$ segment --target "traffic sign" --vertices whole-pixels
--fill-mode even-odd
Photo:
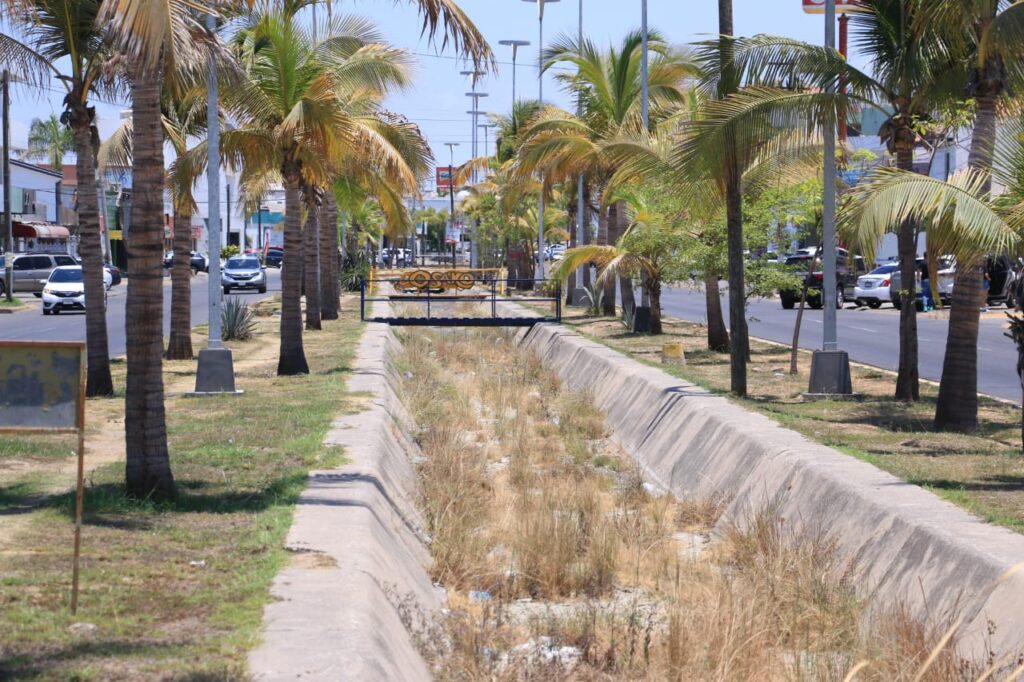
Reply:
[[[836,10],[837,14],[847,13],[852,12],[865,11],[861,5],[860,0],[836,0]],[[825,10],[826,0],[803,0],[803,9],[805,13],[814,14],[824,14]]]

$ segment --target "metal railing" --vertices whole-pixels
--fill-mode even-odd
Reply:
[[[399,277],[371,277],[360,281],[360,314],[363,321],[387,323],[398,326],[531,326],[540,322],[561,322],[562,290],[560,282],[549,280],[501,278],[492,270],[419,270]],[[551,314],[536,313],[535,308],[515,309],[508,305],[517,303],[550,304]],[[367,307],[376,303],[389,303],[389,315],[371,315]],[[418,307],[422,314],[399,314],[398,305]],[[462,314],[457,304],[475,304],[472,315]]]

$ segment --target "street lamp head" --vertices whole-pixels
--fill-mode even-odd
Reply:
[[[489,115],[489,112],[481,110],[469,110],[465,113],[471,115],[479,115],[483,116],[485,115]]]
[[[490,93],[473,92],[469,92],[471,93],[465,93],[465,96],[470,97],[479,98],[484,97],[488,97]]]
[[[498,45],[506,46],[519,47],[523,47],[531,45],[530,41],[525,40],[513,39],[509,39],[507,40],[500,40]]]

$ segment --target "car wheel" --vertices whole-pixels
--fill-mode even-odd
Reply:
[[[226,286],[224,287],[223,288],[223,293],[226,295],[230,294],[231,290],[231,288]]]
[[[264,294],[267,292],[267,288],[265,286],[259,288],[258,291],[259,294]]]
[[[844,308],[846,302],[845,295],[843,288],[841,286],[837,287],[836,298],[836,307],[839,311]]]
[[[1006,295],[1005,304],[1007,309],[1012,309],[1016,308],[1016,303],[1015,298],[1012,292],[1011,292]]]
[[[54,315],[58,315],[60,313],[60,309],[56,307],[55,306],[52,310],[52,314]]]
[[[891,301],[892,305],[895,309],[900,310],[902,306],[902,301],[901,297],[897,294],[891,294]]]
[[[872,309],[879,309],[883,303],[879,300],[876,299],[874,300],[867,301],[867,306]]]
[[[37,297],[35,298],[40,298],[42,297],[42,293],[40,292],[33,292],[33,296]]]
[[[46,316],[50,315],[51,314],[51,310],[44,307],[42,311],[43,315]]]

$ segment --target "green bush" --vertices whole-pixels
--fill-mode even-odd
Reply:
[[[347,291],[359,291],[361,280],[370,278],[371,272],[371,265],[365,254],[360,254],[347,261],[340,275],[342,288]]]
[[[223,259],[227,259],[240,253],[239,247],[235,245],[228,245],[222,247],[220,251],[220,257]]]
[[[221,310],[222,330],[222,341],[236,340],[245,341],[251,338],[256,325],[253,312],[246,303],[237,297],[225,297]]]

